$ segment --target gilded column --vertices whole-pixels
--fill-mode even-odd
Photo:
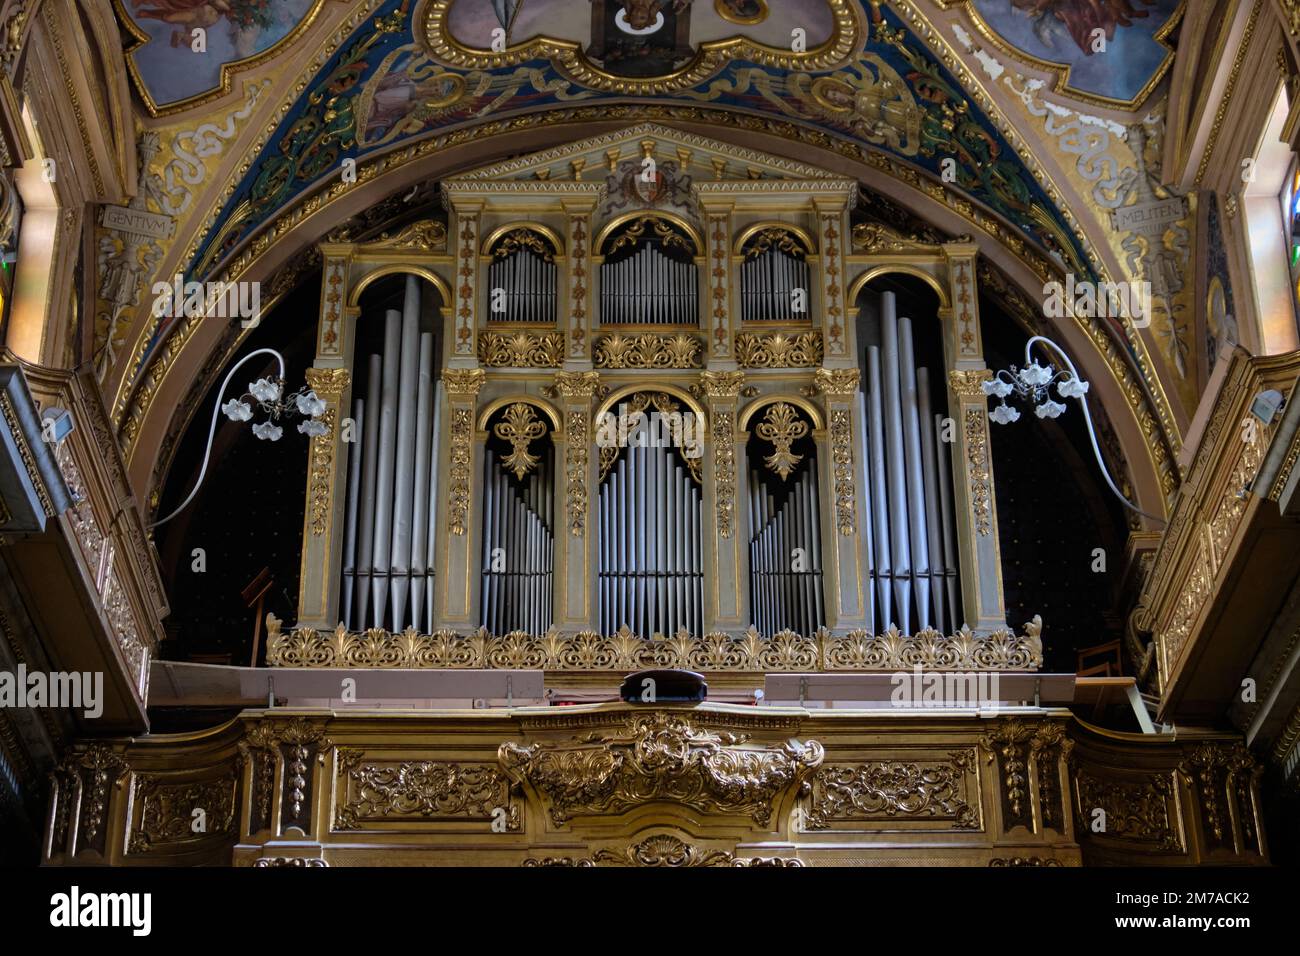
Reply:
[[[346,320],[350,262],[354,247],[350,244],[323,243],[320,247],[322,254],[322,282],[318,324],[316,364],[321,367],[346,362],[351,350],[351,324]]]
[[[344,438],[354,432],[341,427],[350,407],[352,326],[347,307],[350,268],[354,247],[346,243],[321,243],[322,269],[315,366],[306,370],[307,383],[327,405],[322,419],[329,430],[310,440],[299,594],[298,625],[332,629],[338,622],[341,543],[348,451]]]
[[[554,627],[563,632],[593,631],[598,629],[596,544],[600,533],[591,502],[598,491],[599,473],[599,456],[592,453],[592,403],[600,385],[598,372],[589,371],[575,373],[557,372],[554,389],[561,401],[562,431],[556,435],[556,460],[563,463],[563,480],[555,483],[555,514],[561,516],[555,528],[554,607]]]
[[[481,442],[475,442],[477,395],[486,380],[486,373],[481,369],[444,369],[442,380],[447,398],[441,433],[435,437],[440,472],[438,488],[444,489],[445,518],[437,526],[437,598],[435,610],[435,626],[457,629],[476,628],[479,624],[476,605],[480,583],[476,555],[481,544],[475,504],[478,500],[476,476],[482,473]]]
[[[701,301],[705,303],[704,314],[705,324],[708,334],[710,364],[734,367],[734,331],[731,297],[733,263],[730,249],[731,243],[733,202],[703,196],[701,200],[705,218],[705,266],[701,270]]]
[[[708,403],[709,426],[702,470],[702,541],[705,558],[705,611],[702,624],[706,633],[717,631],[742,633],[749,624],[748,595],[749,572],[746,527],[738,506],[739,465],[744,456],[742,433],[738,429],[738,399],[744,384],[744,373],[740,371],[707,371],[701,374],[701,384]]]
[[[592,340],[597,318],[595,304],[596,289],[592,242],[592,217],[598,196],[565,199],[563,204],[567,228],[566,251],[568,266],[568,280],[560,312],[567,335],[565,369],[591,369]]]
[[[819,196],[814,199],[818,226],[819,258],[819,308],[814,315],[815,321],[819,319],[824,341],[824,362],[827,368],[857,366],[854,325],[849,319],[845,257],[851,232],[849,203],[850,193],[833,196]]]
[[[976,275],[976,258],[979,247],[973,243],[952,242],[943,245],[942,250],[947,261],[950,290],[951,315],[942,317],[945,321],[945,350],[949,367],[959,369],[981,369],[985,367],[982,349]]]
[[[447,348],[448,364],[473,365],[477,351],[477,328],[479,251],[479,228],[482,203],[468,203],[456,198],[451,202],[453,223],[451,233],[454,237],[456,279],[454,295],[454,331]]]
[[[1005,611],[994,499],[994,487],[986,398],[980,385],[993,374],[985,369],[949,371],[949,406],[952,410],[954,449],[952,463],[960,557],[960,572],[966,623],[979,632],[1005,627]]]
[[[864,525],[862,518],[868,506],[859,477],[865,454],[864,439],[866,428],[858,399],[860,374],[858,367],[834,369],[817,369],[813,385],[823,395],[827,426],[816,438],[820,481],[822,560],[827,627],[834,632],[868,627]]]
[[[300,626],[332,627],[338,620],[341,548],[337,546],[344,519],[347,454],[341,424],[349,401],[351,378],[346,368],[308,368],[305,373],[308,385],[327,406],[321,419],[327,428],[326,433],[310,438],[309,461],[304,521],[298,622]]]

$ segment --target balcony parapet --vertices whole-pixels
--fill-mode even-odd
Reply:
[[[877,636],[860,629],[837,635],[824,629],[809,637],[787,630],[765,639],[752,628],[740,635],[717,632],[695,637],[684,630],[671,637],[640,638],[625,627],[606,637],[594,632],[493,635],[482,629],[465,635],[447,629],[424,635],[412,629],[396,634],[378,628],[354,633],[341,626],[333,631],[305,627],[284,631],[280,620],[268,614],[267,664],[278,667],[307,667],[527,669],[561,672],[625,672],[651,668],[668,668],[730,673],[891,671],[908,670],[918,665],[926,669],[963,671],[986,670],[1031,671],[1042,667],[1041,619],[1036,615],[1019,636],[1007,628],[980,635],[966,628],[949,637],[931,629],[904,636],[895,627]]]
[[[79,670],[106,670],[106,686],[120,685],[130,699],[111,711],[110,722],[143,728],[151,659],[162,636],[161,621],[168,609],[161,577],[140,508],[131,490],[125,466],[97,386],[88,370],[80,373],[21,366],[21,374],[41,408],[62,408],[70,414],[74,429],[56,442],[41,442],[67,495],[53,511],[45,536],[16,543],[25,588],[50,628],[43,636],[57,659]],[[98,640],[87,642],[87,632]]]
[[[1184,477],[1133,617],[1134,629],[1154,636],[1162,719],[1194,719],[1215,717],[1235,691],[1277,604],[1270,591],[1289,585],[1300,570],[1299,521],[1283,513],[1276,503],[1276,486],[1289,457],[1280,445],[1292,443],[1280,413],[1265,421],[1251,410],[1258,397],[1271,390],[1280,392],[1296,404],[1295,386],[1300,370],[1300,353],[1255,358],[1239,348],[1219,369],[1192,438],[1200,431]]]

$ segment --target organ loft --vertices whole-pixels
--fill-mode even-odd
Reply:
[[[1127,46],[1122,68],[1096,70],[1081,3],[1013,14],[985,2],[802,0],[380,0],[283,3],[2,2],[9,45],[0,74],[1,273],[0,674],[41,674],[63,689],[99,673],[74,703],[0,697],[0,817],[14,861],[47,866],[1249,866],[1295,859],[1299,676],[1294,667],[1300,346],[1296,300],[1295,37],[1261,0],[1223,19],[1165,0],[1102,27]],[[1245,60],[1249,77],[1195,87]],[[1247,159],[1260,173],[1244,190],[1236,172]]]

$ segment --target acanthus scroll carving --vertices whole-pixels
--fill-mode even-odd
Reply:
[[[685,715],[657,711],[629,716],[622,732],[597,733],[566,743],[542,743],[526,746],[507,741],[498,750],[498,761],[507,774],[544,795],[553,823],[561,826],[575,816],[618,812],[650,802],[663,801],[684,805],[699,812],[747,816],[760,826],[769,826],[775,804],[782,793],[801,784],[824,761],[823,747],[814,740],[803,743],[791,740],[775,747],[749,743],[747,736],[715,732],[694,726]]]

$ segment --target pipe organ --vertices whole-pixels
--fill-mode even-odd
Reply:
[[[667,220],[644,215],[606,237],[604,262],[600,266],[602,323],[624,325],[698,325],[698,269],[694,260],[694,243],[684,230]]]
[[[699,634],[703,615],[703,568],[698,458],[689,457],[682,429],[673,427],[682,420],[678,405],[668,395],[640,393],[620,409],[620,421],[633,421],[624,447],[602,448],[598,506],[599,554],[599,617],[602,633],[611,634],[624,626],[640,636],[672,635],[684,628],[691,634]],[[648,418],[643,409],[653,405],[654,410]],[[668,421],[668,427],[654,427]]]
[[[866,392],[858,396],[863,420],[867,423],[867,455],[860,472],[870,507],[864,532],[868,574],[872,587],[872,617],[875,630],[895,624],[906,634],[913,628],[957,628],[961,622],[957,566],[955,518],[947,470],[939,471],[949,463],[943,413],[935,410],[928,368],[916,365],[912,319],[898,316],[895,293],[886,291],[879,295],[875,340],[864,349]]]
[[[815,633],[824,625],[821,538],[817,464],[813,443],[807,438],[811,427],[789,403],[770,404],[750,443],[749,502],[750,535],[749,539],[751,620],[760,634],[769,637],[784,630],[806,635]],[[767,456],[760,449],[766,443],[774,450]],[[754,466],[761,459],[766,470]]]
[[[493,244],[488,272],[489,317],[492,322],[551,323],[555,322],[557,295],[557,269],[554,250],[546,238],[526,227],[508,231]]]
[[[599,138],[470,172],[442,183],[446,223],[430,218],[372,240],[325,242],[317,379],[340,382],[332,410],[354,421],[351,439],[314,439],[309,476],[301,612],[307,627],[488,635],[530,640],[587,635],[704,640],[755,633],[763,639],[937,629],[950,635],[967,623],[987,633],[1004,624],[978,328],[975,245],[908,240],[874,219],[854,228],[860,186],[823,171],[670,131]],[[648,184],[628,170],[658,149],[675,158]],[[939,296],[937,306],[891,293],[915,281]],[[410,273],[397,299],[375,297]]]
[[[483,472],[481,625],[494,635],[521,631],[538,636],[550,628],[553,614],[552,568],[554,559],[553,458],[549,447],[534,455],[528,448],[547,434],[546,425],[530,404],[514,402],[497,415],[488,430],[492,438],[485,449]]]
[[[396,632],[408,627],[432,629],[435,562],[433,555],[438,470],[433,436],[438,433],[440,407],[434,350],[435,334],[421,329],[421,283],[413,276],[406,277],[401,311],[387,308],[382,315],[367,315],[365,322],[382,322],[382,349],[357,360],[358,384],[352,410],[353,436],[348,463],[342,568],[341,619],[351,628],[385,627]]]
[[[806,321],[810,318],[811,282],[806,247],[794,233],[776,226],[763,229],[745,243],[743,249],[744,259],[740,269],[741,292],[741,319],[746,322],[791,322]]]

